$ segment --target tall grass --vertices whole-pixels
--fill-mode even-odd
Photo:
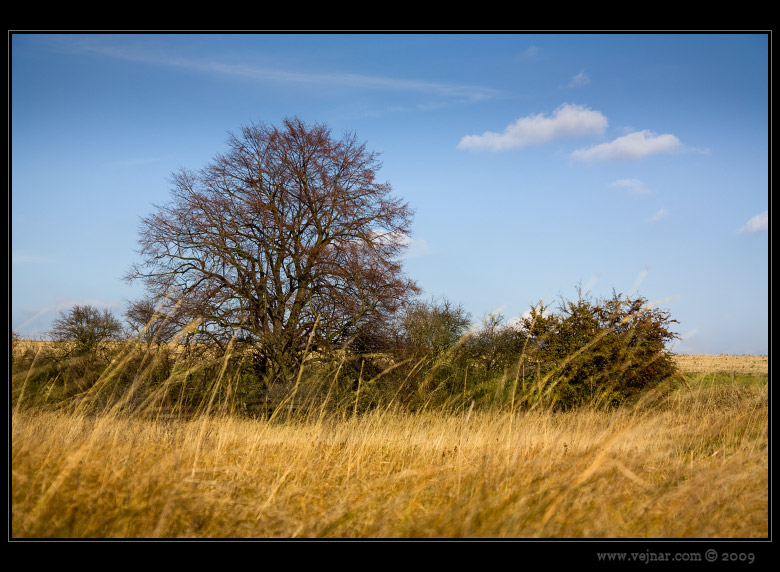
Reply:
[[[519,406],[521,399],[503,400],[498,407],[475,407],[472,399],[452,407],[419,407],[413,412],[391,396],[366,411],[360,401],[382,384],[381,374],[344,386],[344,366],[297,377],[293,393],[287,393],[268,414],[249,419],[234,408],[240,380],[225,358],[177,360],[172,367],[160,368],[162,356],[126,351],[108,365],[94,385],[65,394],[60,383],[44,377],[35,381],[41,358],[14,372],[11,465],[12,536],[16,538],[740,538],[765,538],[768,534],[768,382],[764,376],[746,384],[685,375],[680,385],[621,408],[584,407],[567,411]],[[184,403],[193,394],[201,395],[200,403]],[[121,375],[131,361],[134,375]],[[54,407],[51,395],[61,393]]]

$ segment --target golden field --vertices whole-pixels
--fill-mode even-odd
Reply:
[[[682,371],[688,373],[717,373],[741,375],[768,375],[768,356],[736,355],[675,355],[674,360]]]
[[[93,417],[50,411],[17,409],[12,413],[11,537],[18,538],[738,538],[768,537],[768,381],[707,383],[692,375],[683,386],[638,406],[610,411],[580,410],[559,412],[541,410],[402,413],[389,408],[361,415],[326,416],[315,410],[295,419],[257,420],[210,416],[186,420],[154,420],[107,414]]]

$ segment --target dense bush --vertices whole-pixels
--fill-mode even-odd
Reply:
[[[645,298],[626,298],[614,293],[610,299],[595,300],[582,296],[581,291],[576,301],[563,300],[555,314],[542,304],[534,308],[521,320],[519,327],[528,340],[522,361],[536,368],[536,376],[526,397],[531,401],[535,400],[565,408],[586,404],[619,404],[636,397],[641,392],[656,386],[674,374],[677,369],[665,346],[678,336],[669,328],[677,321],[670,318],[670,314],[649,304]]]

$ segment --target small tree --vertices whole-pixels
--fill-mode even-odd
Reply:
[[[49,333],[53,340],[58,341],[76,342],[73,351],[78,354],[87,354],[96,352],[102,343],[111,340],[118,340],[122,338],[123,329],[121,324],[108,309],[100,310],[90,305],[80,305],[76,304],[68,312],[61,312],[59,317],[55,319]]]

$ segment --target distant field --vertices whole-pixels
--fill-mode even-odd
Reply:
[[[732,355],[677,355],[673,358],[684,373],[722,373],[744,375],[768,375],[768,356]]]

